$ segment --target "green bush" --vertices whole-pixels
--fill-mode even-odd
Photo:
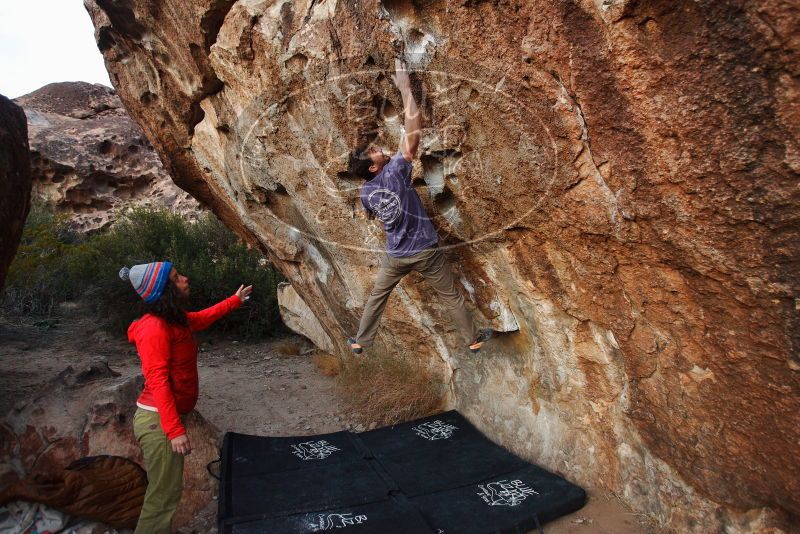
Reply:
[[[240,284],[252,284],[255,290],[247,304],[217,323],[213,329],[250,339],[272,335],[282,328],[277,301],[276,286],[283,279],[256,250],[250,250],[210,213],[192,224],[180,216],[166,210],[134,209],[105,232],[85,237],[69,231],[66,221],[50,214],[40,207],[34,207],[26,225],[20,249],[10,269],[2,306],[7,312],[40,315],[52,314],[59,302],[85,297],[112,331],[122,331],[138,314],[139,299],[128,282],[118,278],[120,267],[160,260],[171,260],[178,271],[190,278],[190,309],[200,309],[232,295]]]
[[[63,259],[72,255],[82,248],[77,235],[70,231],[66,218],[55,215],[37,204],[33,204],[27,219],[16,256],[9,268],[2,304],[4,312],[20,315],[50,315],[57,303],[73,298],[76,294],[71,274],[64,271],[62,264]]]

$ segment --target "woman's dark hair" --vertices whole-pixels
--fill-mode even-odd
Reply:
[[[355,176],[367,180],[371,180],[374,176],[372,172],[368,168],[373,164],[370,158],[366,156],[365,151],[368,145],[363,145],[352,151],[349,156],[348,167],[348,171]]]
[[[184,308],[185,300],[177,288],[171,280],[168,281],[161,296],[158,300],[150,303],[140,302],[140,311],[142,315],[149,313],[163,319],[169,323],[182,326],[187,326],[188,322]]]

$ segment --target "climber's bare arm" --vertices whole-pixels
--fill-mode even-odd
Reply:
[[[393,78],[396,86],[401,94],[403,102],[405,119],[405,134],[400,145],[400,150],[404,157],[409,162],[413,160],[417,153],[420,141],[422,124],[421,115],[417,107],[411,88],[409,75],[403,63],[398,59],[395,61],[396,72]]]

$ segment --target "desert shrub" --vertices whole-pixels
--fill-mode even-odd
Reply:
[[[338,375],[341,371],[343,367],[343,362],[341,358],[337,356],[329,354],[318,349],[311,358],[314,364],[324,376],[330,377]]]
[[[383,425],[390,425],[434,414],[442,409],[445,387],[441,377],[417,359],[410,357],[391,357],[378,353],[373,353],[365,357],[347,358],[337,375],[337,384],[345,403],[359,421],[366,424],[373,422]]]
[[[190,309],[200,309],[232,295],[240,284],[254,284],[254,291],[248,303],[216,324],[214,330],[252,339],[275,334],[281,327],[275,287],[282,279],[261,254],[247,247],[211,214],[200,217],[197,222],[192,223],[169,211],[140,208],[131,210],[107,231],[85,237],[71,232],[64,220],[42,213],[42,208],[35,208],[36,214],[26,222],[22,246],[10,269],[3,305],[4,310],[33,314],[52,314],[55,304],[80,297],[85,298],[112,331],[122,331],[138,315],[139,299],[128,282],[120,279],[117,274],[121,267],[161,260],[171,260],[176,268],[191,279]]]
[[[303,347],[302,347],[301,343],[293,340],[284,340],[273,346],[273,350],[280,355],[285,356],[295,356],[300,355]]]
[[[15,258],[9,267],[5,289],[2,296],[3,311],[7,314],[45,316],[50,314],[58,303],[71,299],[78,294],[81,288],[76,286],[70,272],[65,269],[63,263],[64,259],[75,253],[82,247],[80,237],[71,231],[66,218],[52,213],[39,204],[34,203],[29,213]]]

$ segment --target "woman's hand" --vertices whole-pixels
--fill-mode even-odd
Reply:
[[[252,285],[246,287],[242,284],[235,293],[243,302],[247,300],[252,292]]]
[[[174,453],[183,455],[185,456],[191,454],[191,447],[188,435],[184,434],[175,438],[171,440],[172,449]]]

